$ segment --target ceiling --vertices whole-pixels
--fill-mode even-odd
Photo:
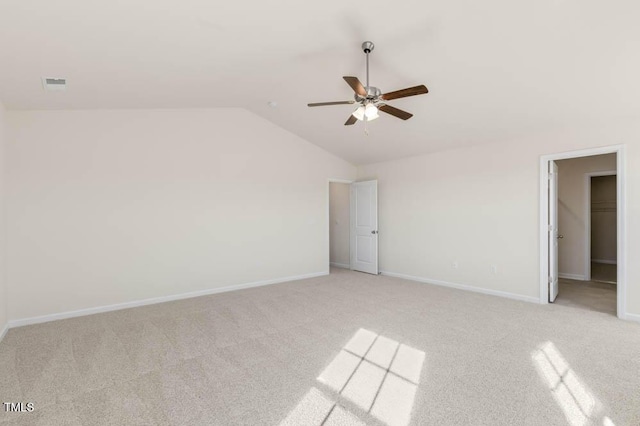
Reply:
[[[638,52],[640,4],[637,0],[543,0],[524,2],[510,0],[410,1],[347,2],[343,0],[222,2],[207,0],[102,0],[24,0],[0,2],[0,99],[9,109],[243,107],[357,165],[454,148],[511,139],[561,126],[577,126],[596,120],[640,115],[640,56]],[[347,128],[343,124],[355,107],[348,105],[307,109],[306,103],[352,99],[352,91],[340,77],[351,74],[365,80],[365,58],[359,46],[365,40],[372,40],[376,46],[370,58],[372,84],[386,92],[420,84],[429,86],[430,94],[390,102],[416,115],[406,122],[385,114],[368,125],[368,136],[361,122]],[[67,77],[69,84],[67,92],[44,92],[40,77]],[[277,108],[269,107],[268,101],[277,101]]]

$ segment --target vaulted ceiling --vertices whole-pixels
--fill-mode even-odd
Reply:
[[[196,0],[99,1],[87,0],[24,0],[0,2],[0,98],[9,109],[244,107],[357,165],[458,147],[512,139],[561,126],[579,126],[592,121],[640,115],[640,56],[637,49],[640,38],[640,3],[633,0],[543,0],[524,2],[510,0],[410,1],[385,1],[349,2],[342,0],[302,1],[298,0],[231,2]],[[387,114],[368,124],[367,135],[362,122],[348,128],[342,125],[354,108],[348,105],[308,109],[305,103],[352,99],[352,91],[341,78],[350,74],[365,79],[365,58],[359,46],[365,40],[372,40],[376,46],[371,56],[371,84],[386,92],[423,83],[430,89],[430,94],[398,100],[391,103],[416,115],[406,123]],[[66,92],[44,92],[40,77],[66,77],[70,83]]]

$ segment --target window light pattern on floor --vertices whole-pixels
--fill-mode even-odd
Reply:
[[[406,426],[409,422],[416,392],[425,357],[424,352],[364,329],[360,329],[355,334],[323,371],[317,380],[337,395],[352,402],[362,410],[390,426]],[[354,414],[337,404],[338,397],[331,398],[314,386],[280,425],[280,426],[297,424],[322,425],[366,424]]]
[[[551,341],[543,344],[532,354],[532,358],[540,375],[549,387],[555,400],[562,410],[567,420],[571,426],[584,426],[593,422],[598,417],[598,413],[602,411],[601,405],[581,381],[557,348]],[[612,420],[606,416],[601,419],[604,426],[615,426]]]

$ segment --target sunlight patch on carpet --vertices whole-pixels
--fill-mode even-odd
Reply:
[[[336,424],[364,424],[362,418],[366,412],[389,426],[405,426],[409,424],[416,394],[425,358],[425,352],[419,350],[368,330],[359,329],[316,379],[332,393],[331,398],[314,387],[289,414],[280,426],[293,424],[297,421],[307,425]],[[351,410],[340,404],[341,400],[355,405],[359,409]]]

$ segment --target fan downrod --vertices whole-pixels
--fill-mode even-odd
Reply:
[[[370,41],[366,41],[362,43],[362,49],[366,56],[366,86],[363,87],[366,92],[366,96],[362,96],[356,93],[354,97],[357,102],[362,103],[373,103],[377,101],[381,94],[381,90],[376,87],[369,85],[369,53],[374,50],[374,43]]]

